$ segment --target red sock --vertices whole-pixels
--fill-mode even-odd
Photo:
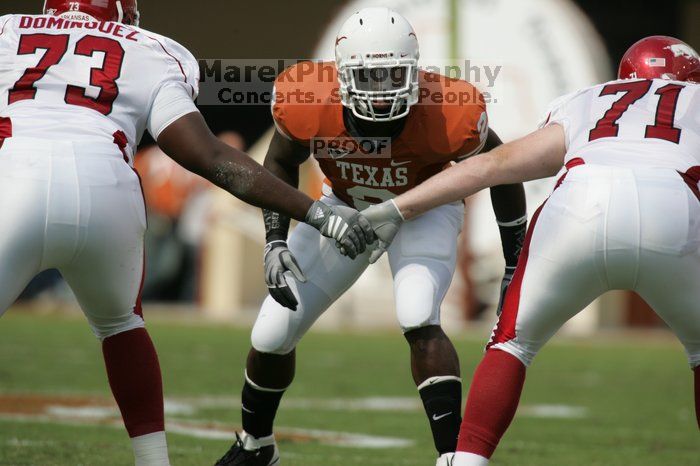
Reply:
[[[696,366],[694,370],[694,374],[695,396],[695,402],[696,418],[698,423],[698,427],[700,430],[700,366]]]
[[[522,362],[510,354],[496,349],[490,349],[486,353],[483,360],[477,368],[472,381],[458,440],[457,451],[467,452],[490,458],[495,450],[501,438],[509,426],[516,412],[525,379],[526,368]]]
[[[105,339],[102,346],[110,387],[121,412],[127,430],[130,437],[135,437],[164,430],[164,408],[162,382],[157,354],[152,342],[145,328],[140,328],[118,334]]]

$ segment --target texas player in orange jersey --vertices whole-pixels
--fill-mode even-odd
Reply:
[[[417,70],[418,43],[411,25],[397,13],[385,8],[367,8],[351,16],[342,27],[336,42],[336,63],[301,63],[283,72],[276,81],[273,115],[277,129],[266,156],[265,166],[283,180],[297,186],[300,166],[313,153],[326,177],[323,201],[335,205],[348,205],[360,209],[395,197],[443,170],[448,164],[501,144],[489,127],[484,99],[471,83]],[[282,396],[294,378],[295,346],[319,316],[359,278],[369,264],[369,251],[353,262],[342,256],[330,242],[323,240],[315,230],[299,224],[286,243],[290,219],[266,210],[265,272],[270,295],[264,302],[253,331],[242,398],[243,433],[217,465],[276,465],[280,461],[273,434],[273,421]],[[457,353],[440,326],[440,307],[455,270],[458,237],[463,221],[464,204],[458,202],[437,208],[412,221],[405,223],[389,251],[398,320],[410,347],[412,373],[428,416],[438,454],[437,465],[451,465],[461,419],[461,381]],[[514,268],[525,227],[526,213],[523,187],[519,184],[493,188],[492,197],[497,219],[503,224],[502,233],[507,265]],[[504,283],[509,282],[510,267]]]

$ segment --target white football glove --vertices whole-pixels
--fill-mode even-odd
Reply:
[[[398,208],[392,199],[380,204],[374,205],[362,211],[362,215],[368,220],[378,239],[378,244],[371,254],[368,262],[375,263],[391,244],[404,220]]]
[[[312,205],[306,216],[306,223],[319,230],[322,235],[336,240],[336,244],[342,253],[353,259],[364,252],[368,244],[372,244],[376,239],[369,222],[356,210],[346,206],[330,206],[316,200]]]

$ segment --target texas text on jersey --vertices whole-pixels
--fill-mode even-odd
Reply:
[[[324,188],[328,193],[331,189],[336,196],[349,205],[359,208],[390,199],[408,190],[440,171],[450,162],[478,153],[484,146],[488,130],[488,124],[485,101],[479,91],[467,82],[448,78],[435,73],[419,72],[420,100],[411,110],[400,133],[386,144],[367,150],[364,144],[356,152],[352,148],[344,149],[348,141],[364,141],[347,123],[339,96],[338,78],[335,64],[326,62],[318,63],[303,62],[288,69],[277,78],[275,85],[275,101],[272,110],[275,123],[280,132],[299,143],[309,146],[326,177]],[[464,106],[453,102],[467,98],[471,101]]]

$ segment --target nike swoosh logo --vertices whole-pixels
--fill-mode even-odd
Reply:
[[[452,414],[452,412],[449,412],[444,414],[437,416],[439,415],[434,414],[432,417],[433,422],[434,421],[437,421],[448,416]]]
[[[255,414],[255,412],[246,408],[245,406],[241,406],[242,410],[250,414]]]
[[[411,161],[401,162],[397,162],[392,160],[391,162],[391,166],[393,167],[397,167],[405,165],[411,163]]]

